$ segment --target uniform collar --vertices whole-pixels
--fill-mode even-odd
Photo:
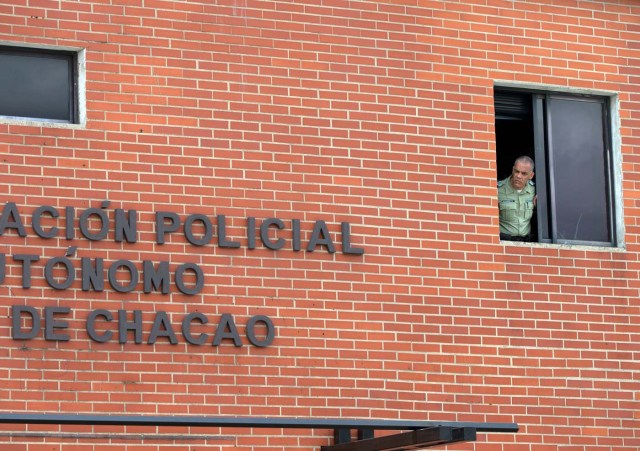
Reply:
[[[511,180],[511,176],[509,176],[506,180],[507,190],[511,193],[518,193],[517,189],[513,188],[510,182]],[[531,191],[532,185],[528,182],[527,182],[521,192],[522,193],[530,193]]]

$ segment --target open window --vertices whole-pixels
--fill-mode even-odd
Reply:
[[[495,88],[495,124],[498,179],[502,180],[510,175],[515,159],[523,155],[529,156],[535,163],[535,184],[537,196],[536,213],[532,219],[532,241],[547,243],[576,244],[603,246],[617,246],[614,207],[614,177],[611,141],[609,97],[511,89]]]

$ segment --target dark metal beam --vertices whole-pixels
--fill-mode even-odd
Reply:
[[[338,428],[334,429],[334,444],[345,443],[347,443],[351,441],[351,429],[347,428]]]
[[[358,429],[358,440],[369,439],[374,437],[374,430],[372,429]]]
[[[45,424],[68,425],[103,425],[126,426],[169,426],[275,428],[324,429],[361,429],[384,430],[414,430],[442,426],[457,428],[471,427],[480,432],[493,432],[514,433],[518,431],[518,425],[514,423],[451,422],[394,420],[372,419],[297,418],[277,417],[227,417],[179,416],[116,415],[84,414],[55,414],[43,413],[35,414],[0,412],[0,424]]]
[[[348,443],[337,444],[330,446],[322,446],[320,451],[405,451],[452,443],[462,441],[476,441],[476,431],[472,428],[460,428],[444,427],[433,427],[385,436],[355,441]]]

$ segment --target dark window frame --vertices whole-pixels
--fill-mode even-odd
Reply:
[[[67,68],[68,80],[65,88],[67,103],[63,104],[68,113],[65,118],[60,118],[48,117],[37,114],[5,114],[10,111],[4,111],[0,109],[0,118],[12,120],[45,122],[73,124],[79,124],[80,120],[79,89],[79,81],[78,52],[71,50],[55,49],[35,47],[15,46],[2,44],[0,47],[0,62],[3,55],[16,56],[25,56],[41,58],[45,59],[50,58],[65,61]]]
[[[532,225],[538,233],[535,242],[555,244],[582,245],[604,247],[616,247],[620,245],[618,233],[619,221],[616,200],[619,181],[616,176],[614,165],[616,160],[613,149],[613,104],[611,95],[585,94],[555,90],[531,89],[518,87],[496,86],[494,92],[496,120],[496,132],[498,179],[504,178],[507,169],[511,167],[518,151],[514,150],[516,140],[513,136],[502,137],[508,133],[502,131],[509,128],[509,121],[518,122],[522,128],[521,134],[525,136],[522,154],[530,156],[535,162],[535,181],[538,198],[536,213]],[[602,143],[602,159],[601,166],[596,165],[603,187],[599,199],[603,209],[593,208],[592,210],[600,213],[600,228],[603,235],[595,239],[577,234],[572,237],[562,236],[559,217],[565,215],[568,199],[560,200],[554,180],[559,180],[556,171],[566,170],[566,161],[569,151],[564,151],[555,141],[561,142],[563,139],[554,138],[554,119],[563,118],[557,105],[563,102],[576,107],[581,102],[590,106],[592,112],[596,111],[592,124],[597,123],[597,110],[599,105]],[[553,160],[564,152],[565,167],[559,168]],[[503,142],[508,140],[512,147],[509,151],[502,150],[510,147]],[[595,153],[589,149],[595,156],[601,150],[597,147]],[[608,235],[605,240],[603,231],[605,227]],[[577,179],[578,174],[568,175]],[[569,122],[568,129],[573,125]]]

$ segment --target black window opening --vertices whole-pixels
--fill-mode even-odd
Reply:
[[[537,206],[531,223],[532,241],[546,243],[616,246],[616,242],[613,185],[614,181],[611,145],[609,97],[505,89],[495,88],[495,125],[498,180],[503,180],[510,175],[516,158],[525,155],[533,159],[535,164],[534,179],[537,196]]]
[[[72,123],[77,123],[77,53],[69,51],[58,51],[41,49],[0,46],[0,116]]]

